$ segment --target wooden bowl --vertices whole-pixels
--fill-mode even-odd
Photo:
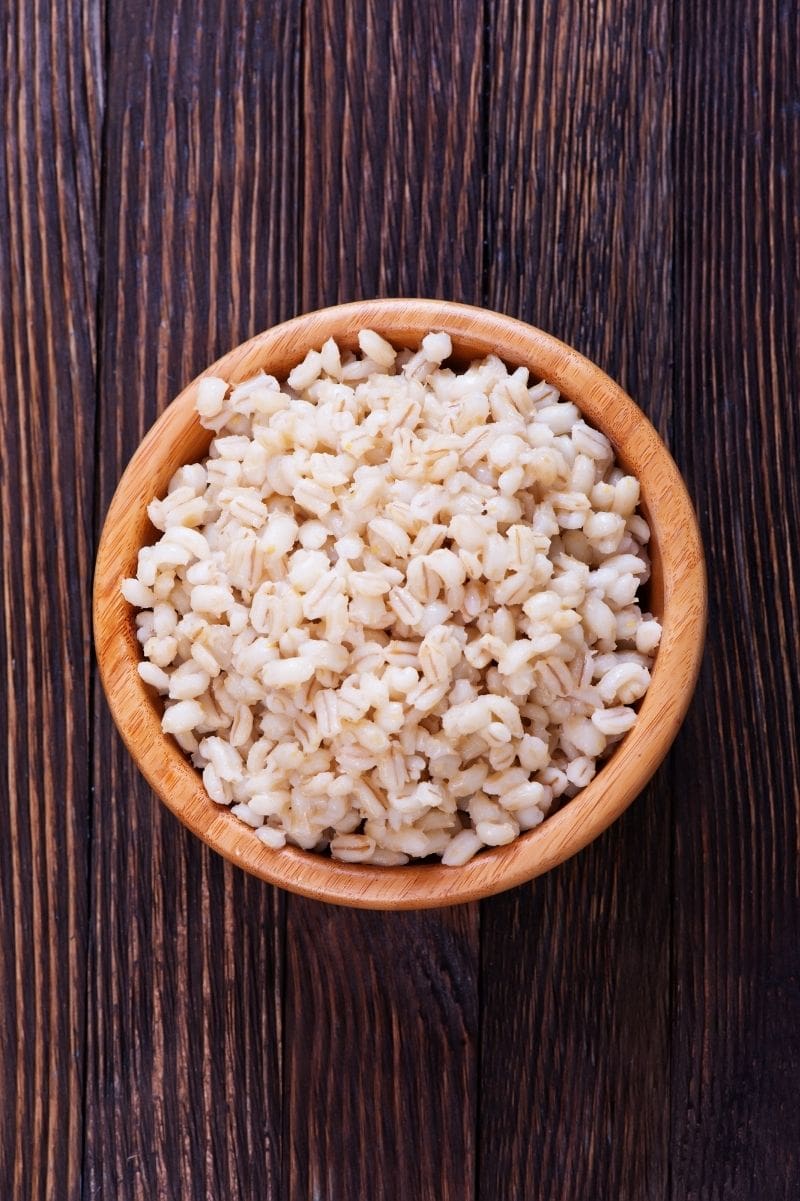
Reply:
[[[155,539],[145,508],[153,497],[163,495],[176,468],[205,456],[211,438],[193,411],[198,379],[189,384],[165,411],[139,446],[122,478],[108,512],[97,558],[94,597],[95,641],[100,672],[113,717],[128,748],[152,788],[185,825],[219,853],[262,879],[313,898],[364,908],[411,909],[471,901],[525,882],[569,858],[605,830],[641,791],[668,751],[689,704],[701,661],[706,617],[706,585],[702,549],[694,512],[679,472],[656,431],[629,397],[595,365],[553,337],[526,324],[489,311],[446,302],[412,299],[357,302],[304,315],[264,332],[222,357],[206,371],[238,383],[262,368],[281,379],[311,349],[332,335],[343,347],[356,348],[360,328],[374,329],[398,346],[416,347],[429,329],[448,331],[457,357],[465,361],[491,352],[548,380],[579,406],[587,420],[609,436],[620,462],[640,480],[643,510],[652,530],[650,607],[663,623],[663,635],[648,690],[636,724],[587,788],[536,828],[509,845],[484,851],[462,868],[425,864],[391,868],[349,865],[291,847],[276,851],[265,847],[250,828],[208,798],[196,770],[160,726],[161,702],[137,675],[140,648],[135,637],[134,612],[120,594],[120,579],[135,574],[138,549]]]

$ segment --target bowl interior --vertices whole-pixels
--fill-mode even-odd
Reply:
[[[212,847],[263,879],[320,899],[364,907],[405,908],[441,905],[482,897],[529,879],[569,857],[607,827],[640,791],[670,746],[690,699],[700,661],[705,623],[705,581],[701,547],[692,506],[676,467],[652,426],[624,392],[592,363],[542,331],[494,313],[444,302],[410,300],[362,302],[309,314],[269,330],[227,354],[203,374],[218,374],[236,384],[262,370],[281,378],[310,350],[332,335],[344,349],[357,349],[358,330],[371,327],[398,347],[417,346],[429,329],[445,329],[451,336],[457,365],[494,352],[511,366],[526,365],[536,378],[545,378],[578,405],[586,419],[610,437],[619,462],[641,480],[641,507],[651,528],[651,578],[646,602],[663,624],[662,641],[637,724],[586,788],[540,826],[508,846],[484,851],[464,867],[453,869],[430,863],[389,869],[341,863],[293,848],[271,851],[228,811],[209,800],[196,771],[160,726],[161,702],[141,681],[136,668],[140,655],[131,609],[119,593],[120,579],[135,573],[138,549],[157,537],[145,510],[151,498],[163,495],[174,471],[205,456],[212,434],[201,426],[193,407],[199,376],[173,402],[143,440],[123,476],[109,510],[99,548],[95,581],[95,635],[99,667],[112,713],[125,742],[152,787],[179,818]]]

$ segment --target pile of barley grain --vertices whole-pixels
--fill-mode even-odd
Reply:
[[[213,801],[228,806],[271,848],[290,843],[352,862],[393,865],[432,855],[461,866],[483,847],[505,844],[540,823],[557,798],[570,797],[594,777],[599,759],[632,727],[661,629],[636,601],[648,574],[648,526],[636,511],[640,485],[616,466],[610,443],[546,382],[530,384],[525,367],[511,372],[493,355],[458,373],[441,367],[452,351],[447,334],[429,333],[417,353],[397,351],[372,330],[359,334],[361,357],[342,353],[332,339],[294,368],[284,386],[263,374],[231,389],[223,379],[204,378],[196,403],[203,424],[215,432],[206,461],[181,468],[148,513],[163,537],[140,552],[136,579],[123,581],[123,595],[141,611],[136,620],[145,657],[139,674],[166,698],[162,727],[190,754]]]

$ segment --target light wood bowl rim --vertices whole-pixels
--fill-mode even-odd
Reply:
[[[707,605],[705,567],[697,520],[679,471],[657,432],[628,395],[596,365],[552,336],[528,324],[488,310],[438,300],[384,299],[340,305],[303,315],[261,333],[227,353],[183,389],[146,435],[124,471],[108,511],[97,554],[94,591],[94,628],[98,666],[112,716],[139,769],[167,807],[208,846],[261,879],[308,897],[349,906],[382,909],[426,908],[476,900],[523,883],[556,866],[588,844],[615,821],[647,783],[673,742],[691,699],[702,657]],[[537,828],[508,846],[485,851],[461,869],[429,864],[390,868],[348,865],[296,849],[269,850],[233,814],[210,801],[194,768],[160,727],[156,702],[136,671],[140,651],[133,632],[133,611],[118,591],[121,578],[133,573],[146,519],[142,517],[147,501],[163,491],[174,469],[191,458],[207,435],[192,410],[198,380],[209,373],[241,381],[262,366],[278,375],[331,335],[351,345],[359,328],[374,328],[398,344],[414,345],[428,329],[445,330],[472,354],[497,353],[510,364],[523,364],[577,402],[589,421],[608,434],[620,459],[637,475],[659,557],[663,591],[663,635],[650,686],[634,728],[588,787]]]

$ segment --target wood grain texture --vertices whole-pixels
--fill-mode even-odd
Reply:
[[[66,2],[55,9],[41,2],[0,8],[0,111],[4,136],[0,157],[0,432],[0,585],[3,593],[0,614],[0,724],[8,739],[0,776],[0,1167],[0,1196],[11,1199],[78,1198],[80,1187],[83,1132],[82,1104],[85,1015],[90,630],[95,368],[94,320],[98,261],[97,205],[102,97],[99,5]]]
[[[666,1196],[669,1174],[670,844],[672,806],[664,771],[624,817],[582,855],[529,886],[482,904],[482,932],[479,1198],[514,1201],[639,1201]],[[487,176],[488,303],[551,330],[594,359],[626,387],[664,435],[670,437],[672,274],[670,7],[665,3],[543,3],[530,8],[508,1],[490,7],[490,92]]]
[[[287,1196],[331,1199],[468,1198],[474,1195],[474,1153],[477,1107],[477,1056],[478,1001],[476,988],[477,906],[418,914],[357,912],[291,897],[287,941],[285,1152],[288,1164]]]
[[[676,229],[675,436],[703,523],[710,567],[711,597],[708,655],[696,706],[673,763],[675,806],[674,912],[675,999],[671,1080],[673,1198],[788,1201],[800,1194],[800,884],[798,873],[800,834],[800,673],[800,592],[798,588],[800,342],[800,23],[796,6],[723,3],[712,13],[701,6],[682,5],[676,31],[676,96],[682,97],[675,128],[676,186],[682,201]]]
[[[0,569],[0,719],[9,735],[0,788],[0,1197],[2,1201],[263,1198],[267,1201],[430,1201],[788,1201],[800,1194],[800,764],[798,760],[798,298],[800,294],[800,21],[788,0],[670,0],[430,0],[203,0],[0,2],[0,281]],[[621,380],[667,438],[698,502],[712,577],[709,646],[697,702],[667,766],[635,806],[585,853],[545,878],[476,909],[392,915],[347,912],[283,898],[209,854],[151,797],[113,731],[97,684],[90,690],[89,599],[93,539],[123,465],[165,402],[221,351],[292,313],[342,299],[418,293],[488,304],[557,332]]]
[[[286,1201],[347,1201],[351,1198],[470,1201],[474,1196],[477,1045],[478,931],[476,911],[468,906],[453,913],[396,915],[379,929],[380,918],[350,911],[320,912],[310,903],[291,898],[287,903],[286,1014],[292,1016],[284,1049]],[[483,11],[479,0],[382,3],[377,0],[321,0],[307,5],[304,38],[303,309],[376,295],[440,296],[480,304],[483,262],[482,137]],[[310,1038],[307,998],[310,980],[316,981],[312,1017],[326,1032],[309,1068]],[[430,979],[421,999],[410,988],[409,969],[417,963]],[[431,994],[440,998],[434,1009],[426,1000]]]
[[[162,3],[130,13],[128,5],[109,4],[108,87],[102,228],[104,262],[100,389],[100,509],[104,512],[120,471],[157,412],[196,371],[239,340],[289,314],[297,307],[296,218],[299,4]],[[282,900],[271,890],[227,866],[180,827],[143,785],[98,699],[93,840],[85,1197],[114,1198],[277,1198],[280,1189]]]
[[[388,5],[381,0],[308,0],[304,30],[303,310],[374,296],[427,296],[479,304],[482,299],[484,97],[483,10],[480,0],[432,0],[423,4],[403,0]]]

